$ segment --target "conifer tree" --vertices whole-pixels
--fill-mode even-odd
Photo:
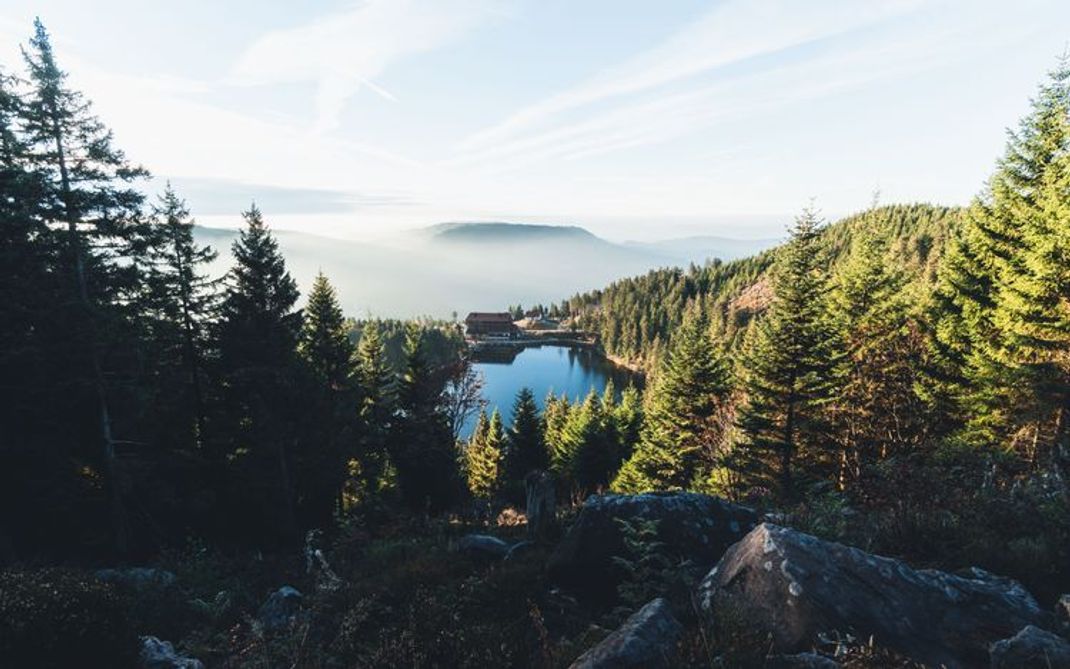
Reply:
[[[1049,433],[1054,409],[1042,398],[1054,395],[1041,390],[1050,380],[1040,367],[1018,364],[1020,339],[1008,317],[1017,298],[1012,295],[1030,282],[1028,263],[1035,255],[1032,248],[1044,234],[1030,233],[1030,240],[1024,239],[1030,221],[1043,217],[1039,210],[1040,193],[1068,144],[1067,111],[1070,100],[1070,65],[1064,57],[1034,99],[1031,110],[1009,136],[1005,152],[987,186],[970,207],[963,224],[955,233],[940,269],[933,311],[937,323],[933,342],[941,364],[943,391],[957,400],[959,419],[967,423],[966,434],[987,443],[1025,442],[1031,444],[1044,442],[1041,433]],[[997,322],[1001,303],[1004,316]]]
[[[475,432],[466,449],[466,456],[468,487],[473,496],[482,500],[488,500],[497,494],[501,481],[502,450],[504,439],[502,420],[499,412],[495,410],[488,421],[485,411],[480,412]]]
[[[614,417],[618,442],[618,454],[622,462],[628,460],[631,456],[638,443],[644,420],[642,397],[638,389],[634,385],[630,385],[622,392],[620,401],[616,407]]]
[[[397,471],[398,481],[403,498],[412,509],[424,511],[442,511],[458,500],[463,487],[453,435],[441,405],[442,384],[434,375],[424,348],[424,334],[418,324],[411,324],[406,335],[404,366],[398,385],[398,410],[392,425],[390,440],[391,461]]]
[[[324,274],[320,271],[313,283],[304,313],[304,324],[300,344],[300,352],[317,376],[332,389],[339,390],[347,386],[351,375],[351,359],[353,355],[353,347],[347,332],[344,316],[334,288]]]
[[[530,388],[524,387],[517,394],[512,411],[512,420],[507,436],[504,468],[507,491],[514,501],[518,501],[523,497],[524,477],[533,470],[545,470],[549,464],[549,459],[544,438],[544,429],[534,396]]]
[[[749,483],[771,486],[782,499],[792,499],[797,493],[797,469],[803,466],[810,471],[830,464],[831,457],[826,448],[827,429],[824,412],[830,393],[834,333],[829,324],[826,312],[826,279],[818,234],[821,224],[814,210],[806,209],[795,221],[788,246],[778,258],[773,279],[774,298],[767,312],[758,323],[753,344],[746,354],[744,385],[747,397],[739,416],[739,424],[746,437],[746,442],[733,457]]]
[[[369,321],[362,326],[357,354],[357,368],[359,407],[358,414],[362,428],[355,463],[351,463],[350,469],[358,471],[364,487],[369,491],[377,488],[385,469],[389,434],[396,405],[396,379],[388,359],[379,323]]]
[[[633,493],[654,490],[677,490],[690,488],[708,464],[703,460],[710,441],[718,438],[713,420],[726,400],[730,388],[727,367],[715,348],[708,331],[707,322],[699,310],[692,306],[672,339],[668,354],[663,360],[650,390],[640,440],[631,456],[621,469],[613,483],[614,491]]]
[[[124,154],[112,146],[110,131],[91,113],[89,103],[66,85],[66,73],[59,69],[48,33],[39,19],[34,22],[34,35],[22,52],[29,76],[30,91],[25,100],[21,118],[32,166],[45,190],[41,214],[45,220],[65,226],[67,232],[61,259],[68,278],[66,296],[56,306],[67,325],[68,350],[54,352],[68,360],[69,387],[75,389],[75,402],[93,406],[95,430],[75,430],[76,435],[95,433],[97,458],[109,493],[112,536],[118,553],[128,548],[125,504],[118,483],[113,407],[105,371],[109,352],[113,358],[130,347],[134,334],[119,308],[136,286],[130,263],[116,262],[124,255],[129,255],[137,237],[146,231],[137,219],[144,197],[132,184],[148,175],[145,170],[128,162]]]
[[[899,270],[890,266],[885,255],[886,242],[876,233],[871,213],[854,243],[847,261],[833,279],[829,310],[835,337],[834,399],[830,404],[828,413],[840,447],[837,481],[842,490],[859,479],[864,466],[916,446],[925,431],[926,408],[914,390],[924,352],[916,330],[907,315],[906,300],[912,296],[903,294],[904,278]]]
[[[544,401],[544,437],[549,457],[551,470],[558,476],[559,480],[565,478],[568,474],[571,458],[564,436],[564,432],[571,409],[567,396],[556,397],[551,390]]]
[[[256,204],[243,214],[246,224],[231,249],[236,263],[229,274],[222,304],[218,336],[219,364],[223,398],[219,423],[226,426],[223,438],[227,456],[236,461],[247,478],[244,484],[261,491],[260,509],[273,510],[270,517],[260,517],[264,531],[275,530],[282,542],[296,539],[297,526],[294,472],[298,436],[296,429],[305,415],[301,400],[306,398],[297,382],[299,378],[296,350],[301,328],[301,313],[294,308],[299,295],[296,283],[287,271],[283,257]]]
[[[580,494],[587,494],[601,490],[607,486],[619,464],[616,446],[608,416],[604,410],[602,400],[592,387],[582,403],[575,405],[569,413],[562,437],[566,451],[569,455],[569,469],[572,481]]]
[[[209,326],[217,305],[217,283],[204,273],[204,267],[214,260],[218,254],[210,247],[196,245],[193,235],[194,223],[185,204],[168,183],[153,211],[153,238],[146,246],[142,261],[146,266],[145,291],[146,319],[149,323],[151,346],[156,350],[158,373],[154,385],[157,397],[154,403],[157,407],[177,404],[180,415],[179,429],[170,421],[163,421],[165,430],[191,434],[190,442],[199,447],[203,445],[206,433],[205,364]]]
[[[1001,333],[1000,359],[1015,370],[1017,378],[1025,380],[1031,393],[1037,397],[1037,423],[1025,449],[1028,460],[1034,467],[1054,454],[1054,462],[1064,468],[1063,476],[1070,472],[1070,318],[1070,170],[1070,120],[1069,106],[1059,121],[1052,120],[1052,130],[1066,142],[1063,152],[1053,157],[1028,208],[1023,208],[1018,218],[1023,244],[1019,257],[1003,273],[992,320]]]

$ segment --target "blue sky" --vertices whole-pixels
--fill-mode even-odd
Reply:
[[[87,93],[127,154],[179,188],[202,223],[227,226],[253,197],[276,226],[344,237],[369,237],[445,220],[505,220],[577,223],[613,239],[656,238],[702,233],[744,237],[779,235],[791,215],[812,199],[830,218],[865,207],[879,188],[881,200],[965,203],[978,191],[1003,146],[1004,132],[1026,110],[1029,97],[1070,41],[1070,2],[1055,0],[723,0],[718,2],[593,0],[399,0],[295,2],[94,0],[0,1],[0,63],[13,70],[35,14],[45,20],[72,85]]]

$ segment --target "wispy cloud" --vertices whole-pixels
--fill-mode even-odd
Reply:
[[[335,128],[348,100],[364,87],[391,102],[398,98],[376,80],[392,64],[414,54],[434,50],[459,39],[471,30],[500,13],[503,0],[369,0],[346,11],[321,18],[306,25],[270,32],[262,36],[247,48],[233,68],[231,78],[234,83],[258,85],[311,81],[317,84],[316,106],[318,131],[327,131]]]
[[[841,0],[810,0],[800,12],[799,3],[792,0],[728,0],[705,14],[664,42],[574,87],[566,89],[516,113],[503,121],[470,136],[459,144],[463,151],[478,151],[533,130],[571,111],[615,98],[652,91],[660,87],[751,58],[780,51],[813,41],[841,34],[907,12],[921,4],[919,0],[893,0],[882,2],[849,2]]]

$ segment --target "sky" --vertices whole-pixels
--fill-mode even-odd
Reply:
[[[0,0],[0,63],[6,70],[20,70],[19,46],[29,38],[35,14],[45,22],[71,86],[85,92],[127,156],[152,170],[154,190],[170,179],[203,225],[233,226],[253,198],[273,226],[353,239],[376,238],[440,221],[483,220],[579,224],[609,239],[660,239],[701,233],[751,239],[780,235],[795,212],[812,202],[829,219],[862,209],[873,201],[963,204],[979,191],[1002,149],[1006,132],[1028,108],[1029,98],[1070,42],[1070,2],[1055,0],[447,0],[286,1]]]

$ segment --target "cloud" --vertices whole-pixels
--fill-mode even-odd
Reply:
[[[235,179],[187,177],[178,176],[172,178],[156,177],[146,190],[151,193],[161,192],[165,181],[170,181],[177,193],[189,203],[190,207],[200,215],[211,216],[234,216],[249,205],[250,201],[255,200],[261,209],[274,215],[343,213],[383,207],[389,208],[419,204],[407,195],[393,192],[357,192],[320,188],[302,188],[243,182]]]
[[[919,0],[894,0],[882,2],[858,2],[842,0],[809,0],[801,7],[796,0],[730,0],[720,4],[661,44],[638,55],[584,83],[551,96],[519,112],[499,123],[469,136],[459,145],[462,150],[477,150],[504,141],[566,112],[616,97],[640,93],[757,56],[773,53],[806,43],[851,31],[887,18],[905,13],[921,4]]]
[[[249,46],[234,65],[230,78],[232,82],[247,85],[262,85],[311,81],[317,84],[316,107],[318,132],[336,128],[346,103],[364,87],[389,101],[397,101],[395,95],[375,81],[392,64],[414,54],[433,50],[455,41],[490,18],[500,15],[501,0],[370,0],[346,11],[327,16],[302,26],[269,32]]]

